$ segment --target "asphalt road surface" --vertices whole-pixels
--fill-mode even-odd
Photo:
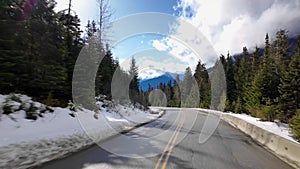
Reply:
[[[48,169],[128,169],[134,168],[149,169],[242,169],[293,169],[290,166],[257,144],[248,136],[223,121],[219,122],[217,127],[207,141],[203,143],[199,143],[199,137],[206,119],[208,115],[195,110],[189,109],[182,110],[178,109],[167,109],[165,115],[160,119],[126,133],[121,134],[103,142],[64,158],[50,162],[35,168]]]

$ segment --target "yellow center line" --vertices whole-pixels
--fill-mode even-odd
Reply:
[[[169,140],[168,143],[163,151],[163,152],[160,157],[158,161],[155,166],[155,169],[158,169],[159,166],[165,153],[167,150],[170,144],[174,138],[176,134],[176,133],[178,130],[180,125],[179,124],[181,123],[178,123],[178,125],[172,136]]]
[[[155,169],[158,169],[160,164],[162,160],[164,155],[168,149],[168,148],[170,144],[174,138],[180,126],[181,121],[182,121],[181,119],[180,123],[179,122],[176,128],[176,129],[171,137],[168,142],[166,146],[163,151],[163,152],[160,157],[155,166]]]
[[[161,169],[165,169],[167,165],[169,158],[173,150],[173,149],[175,146],[176,141],[182,127],[183,127],[184,121],[185,120],[183,120],[178,131],[177,132],[175,137],[172,142],[171,146],[169,150],[166,158],[163,164]]]

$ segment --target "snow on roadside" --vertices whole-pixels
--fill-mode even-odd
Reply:
[[[252,124],[265,130],[270,132],[287,139],[300,144],[293,136],[292,132],[291,134],[291,128],[287,125],[289,124],[281,123],[278,125],[274,122],[264,121],[260,121],[260,119],[258,118],[256,118],[246,114],[239,114],[231,112],[226,112],[226,113],[221,111],[205,109],[197,108],[194,109],[202,111],[209,113],[213,113],[213,114],[221,116],[226,114],[227,115],[233,116],[240,119],[247,121],[247,122]]]
[[[7,116],[2,116],[0,123],[0,131],[1,135],[0,142],[0,146],[22,142],[27,142],[36,140],[41,139],[49,139],[61,136],[68,135],[79,132],[82,132],[82,129],[79,123],[77,118],[73,118],[69,115],[69,111],[67,109],[59,108],[55,108],[55,112],[45,114],[43,118],[39,118],[36,120],[31,120],[25,119],[25,111],[20,111],[14,115],[15,121]],[[91,114],[91,120],[93,118]]]
[[[277,135],[292,141],[299,143],[295,138],[293,138],[290,127],[286,124],[282,123],[278,125],[274,122],[266,121],[260,121],[260,119],[244,114],[226,113],[227,114],[244,120],[247,121],[247,122],[259,127]]]
[[[2,108],[8,96],[6,95],[0,95],[0,155],[0,168],[14,168],[19,169],[37,165],[66,155],[79,150],[94,143],[105,139],[116,134],[121,131],[156,118],[157,116],[133,107],[133,106],[125,107],[127,106],[116,105],[111,108],[102,108],[97,120],[94,116],[96,113],[85,109],[75,111],[75,117],[71,117],[69,108],[51,108],[55,111],[51,112],[43,113],[43,117],[40,117],[35,120],[26,119],[26,111],[16,108],[21,105],[14,101],[8,104],[15,106],[15,112],[8,115],[3,114]],[[43,105],[37,102],[32,102],[38,107],[42,107]],[[23,102],[25,97],[29,101],[32,99],[23,95],[21,95]]]

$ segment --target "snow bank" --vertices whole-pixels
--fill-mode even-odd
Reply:
[[[274,122],[264,121],[260,121],[260,119],[244,114],[226,113],[227,114],[244,120],[267,131],[268,131],[282,137],[292,141],[297,142],[297,140],[293,138],[293,133],[292,135],[291,131],[290,127],[286,124],[282,123],[278,125]]]
[[[33,166],[58,158],[62,157],[70,153],[75,152],[87,146],[91,145],[95,142],[101,141],[117,134],[122,131],[133,127],[139,124],[147,122],[158,117],[158,115],[154,115],[149,112],[138,109],[131,105],[127,106],[117,105],[112,105],[108,107],[102,107],[104,104],[99,101],[97,104],[100,105],[100,112],[97,119],[94,117],[95,112],[84,109],[77,110],[77,112],[72,112],[67,108],[50,108],[54,110],[51,112],[43,113],[43,115],[35,120],[26,119],[26,112],[18,107],[21,105],[18,102],[12,101],[13,108],[14,112],[10,114],[3,114],[2,108],[5,101],[7,104],[7,95],[0,95],[0,155],[0,168],[10,168],[19,169],[26,168]],[[31,98],[23,95],[19,95],[22,99],[22,104],[28,102],[32,103]],[[45,106],[37,102],[32,102],[39,107],[45,107]],[[70,116],[75,114],[75,117]]]
[[[222,116],[224,114],[236,117],[243,120],[247,122],[263,129],[270,132],[287,139],[297,143],[299,143],[293,136],[292,132],[291,134],[291,128],[287,125],[289,124],[281,123],[278,125],[274,122],[264,121],[260,121],[260,119],[258,118],[256,118],[246,114],[238,114],[230,112],[226,112],[226,113],[221,111],[205,109],[197,108],[194,109],[202,111],[209,113],[212,113],[216,115]]]

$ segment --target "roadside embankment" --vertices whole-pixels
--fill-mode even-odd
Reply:
[[[230,124],[234,127],[242,131],[256,141],[267,148],[268,149],[274,154],[287,163],[296,168],[300,168],[300,144],[270,132],[263,129],[242,119],[233,116],[229,114],[223,114],[221,116],[222,119]]]

